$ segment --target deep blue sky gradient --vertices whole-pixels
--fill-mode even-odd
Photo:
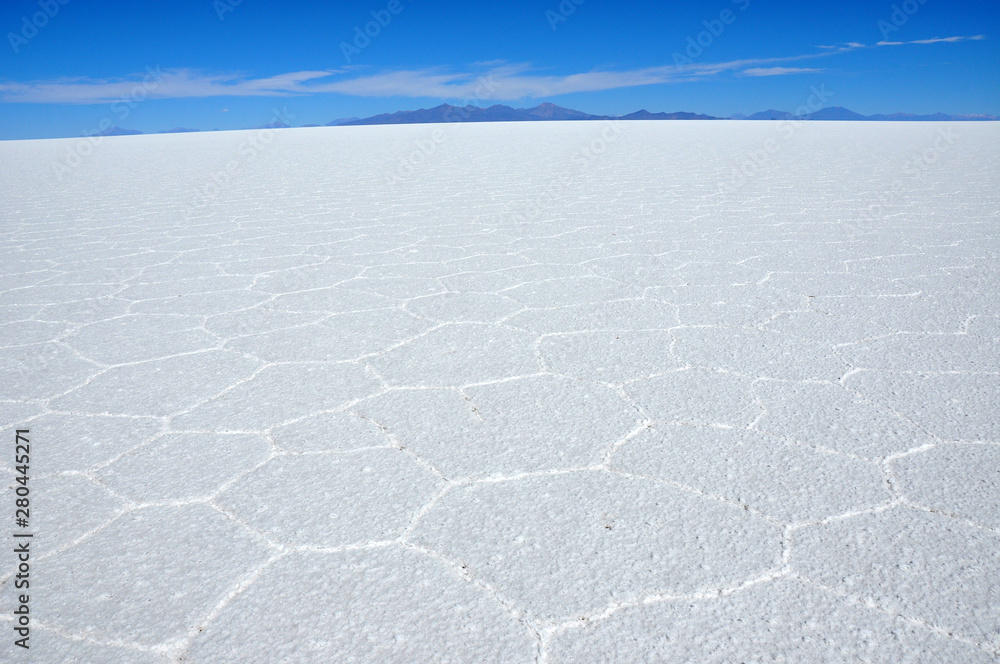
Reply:
[[[902,13],[904,3],[855,1],[782,3],[763,0],[721,0],[699,3],[564,1],[575,10],[553,28],[550,11],[559,15],[559,1],[435,3],[428,0],[399,0],[402,8],[348,63],[340,47],[390,1],[285,3],[277,0],[177,0],[167,3],[106,0],[41,0],[59,10],[28,39],[11,44],[10,33],[23,37],[23,21],[42,11],[37,0],[4,0],[0,5],[0,138],[76,136],[95,130],[105,118],[127,128],[153,132],[177,126],[222,130],[258,126],[272,119],[274,109],[286,109],[293,125],[322,124],[337,118],[464,102],[463,84],[499,68],[512,68],[517,82],[543,80],[532,95],[512,82],[476,102],[532,106],[544,100],[598,114],[621,114],[644,108],[654,111],[691,111],[721,116],[769,109],[793,110],[807,101],[811,85],[831,91],[830,106],[844,106],[861,113],[936,112],[1000,115],[1000,4],[994,1],[909,0],[910,15]],[[138,82],[149,67],[164,72],[182,71],[195,83],[214,77],[224,85],[306,71],[331,72],[275,94],[189,96],[184,84],[155,91],[126,115],[111,109],[112,98],[61,100],[62,86],[72,83],[85,91],[104,82]],[[639,85],[618,84],[638,72],[673,67],[675,58],[724,10],[732,11],[732,21],[692,59],[700,73]],[[403,87],[349,92],[309,89],[325,83],[392,74],[401,71],[421,72]],[[572,75],[605,72],[596,89],[561,93],[557,83]],[[439,74],[459,77],[451,89],[420,88],[422,81]],[[766,76],[747,74],[775,67],[819,70]],[[894,43],[963,36],[960,41],[875,46],[886,38]],[[898,29],[888,32],[879,29],[892,23],[895,4]],[[220,20],[219,1],[230,4]]]

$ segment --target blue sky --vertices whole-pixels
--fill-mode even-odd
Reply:
[[[410,0],[317,3],[270,0],[177,0],[167,3],[103,0],[4,0],[0,6],[0,139],[76,136],[96,130],[102,121],[150,133],[178,126],[206,129],[236,129],[267,124],[279,110],[293,125],[324,124],[334,119],[454,103],[533,105],[545,101],[597,114],[621,114],[644,108],[654,111],[691,111],[719,116],[770,109],[793,110],[805,104],[813,86],[830,92],[829,106],[843,106],[864,114],[894,112],[1000,114],[1000,5],[994,0],[971,2],[935,0],[777,3],[764,0],[721,0],[693,3],[556,0],[450,3]]]

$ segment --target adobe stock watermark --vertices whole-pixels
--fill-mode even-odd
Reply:
[[[581,146],[575,153],[571,159],[571,166],[550,181],[547,186],[526,204],[524,212],[516,215],[516,221],[523,222],[537,220],[544,210],[554,207],[561,196],[570,184],[583,172],[587,170],[595,159],[606,152],[609,148],[622,134],[622,120],[609,120],[604,123],[600,136]]]
[[[888,21],[881,19],[877,22],[877,26],[881,33],[883,40],[888,40],[890,34],[899,30],[908,21],[910,17],[917,13],[921,7],[928,0],[905,0],[901,3],[891,5],[891,13]]]
[[[359,25],[354,27],[353,38],[351,42],[344,41],[340,42],[340,49],[347,63],[351,63],[351,58],[359,54],[371,44],[373,39],[377,38],[384,28],[388,27],[394,17],[400,14],[405,7],[401,0],[390,0],[384,9],[370,11],[373,20],[367,21],[363,27]]]
[[[236,7],[242,4],[242,0],[213,0],[212,7],[216,12],[220,22],[224,21],[226,14],[235,11]]]
[[[564,23],[576,10],[581,5],[587,0],[562,0],[555,10],[546,10],[545,16],[552,30],[555,31],[560,23]]]
[[[12,49],[15,54],[19,53],[21,48],[37,35],[59,12],[62,6],[68,4],[70,0],[38,0],[37,5],[41,9],[30,16],[22,16],[19,32],[9,31],[7,37]]]
[[[805,104],[796,109],[793,119],[783,119],[777,124],[776,131],[779,137],[766,139],[760,147],[745,153],[740,163],[734,170],[728,189],[733,192],[746,184],[750,178],[754,177],[759,171],[780,148],[792,138],[806,120],[801,118],[822,109],[833,94],[827,90],[825,84],[821,84],[819,88],[810,86],[810,94]]]
[[[416,174],[418,168],[430,158],[447,139],[448,135],[444,128],[439,125],[435,125],[428,137],[414,141],[414,147],[406,157],[400,159],[396,168],[388,173],[386,180],[390,186],[394,187],[411,178]],[[473,95],[464,100],[462,106],[450,108],[444,115],[444,121],[448,123],[462,122],[471,116],[471,112],[467,110],[469,106],[479,107],[482,99],[491,98],[499,86],[490,76],[479,76]]]
[[[903,177],[908,176],[910,182],[920,178],[930,169],[936,165],[941,156],[947,153],[954,146],[956,139],[962,136],[956,132],[954,124],[950,123],[946,126],[938,128],[930,145],[918,153],[914,155],[904,163],[897,176],[890,186],[867,211],[863,212],[852,225],[861,229],[886,215],[886,207],[895,203],[910,189]]]
[[[237,157],[229,160],[223,167],[214,172],[202,186],[196,189],[191,200],[185,208],[185,218],[190,219],[193,214],[203,211],[220,196],[225,187],[229,186],[250,161],[254,159],[273,142],[277,124],[289,124],[289,120],[295,117],[285,109],[272,109],[271,121],[264,127],[256,130],[237,146]]]
[[[96,130],[85,134],[81,139],[67,149],[66,153],[62,160],[53,162],[53,169],[59,180],[63,180],[72,170],[80,166],[106,138],[105,132],[116,124],[112,117],[106,116],[100,120]],[[155,70],[151,67],[147,67],[147,73],[141,82],[136,83],[127,94],[110,104],[109,110],[121,122],[128,118],[131,112],[157,88],[163,76],[158,64]]]
[[[736,20],[738,14],[731,9],[727,8],[721,11],[717,18],[701,21],[705,29],[692,36],[687,37],[687,44],[683,54],[675,51],[673,55],[673,61],[678,71],[683,71],[684,67],[691,64],[704,53],[706,49],[712,46],[725,30],[726,26],[732,25]],[[732,4],[736,5],[740,12],[745,11],[751,5],[751,0],[731,0]]]

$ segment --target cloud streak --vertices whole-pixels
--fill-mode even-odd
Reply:
[[[953,43],[967,41],[976,41],[986,39],[985,35],[976,35],[974,36],[957,36],[942,38],[937,37],[928,39],[905,41],[881,41],[876,43],[876,46],[894,46],[901,45],[922,44]]]
[[[68,78],[44,81],[23,82],[0,80],[0,101],[7,103],[72,104],[100,104],[135,98],[136,90],[143,87],[142,98],[277,97],[335,94],[362,97],[399,97],[470,100],[513,100],[549,97],[572,93],[601,91],[641,86],[701,80],[729,73],[737,76],[758,77],[819,72],[823,69],[782,66],[798,61],[831,56],[850,50],[909,44],[929,44],[986,39],[983,35],[968,37],[939,37],[908,42],[880,42],[873,46],[852,42],[838,46],[821,46],[821,52],[784,57],[748,59],[709,63],[695,63],[624,70],[594,70],[564,75],[544,74],[527,64],[495,61],[473,65],[463,70],[440,68],[384,71],[369,73],[358,67],[292,72],[257,79],[238,74],[205,73],[189,69],[150,69],[148,73],[120,79]],[[143,86],[152,74],[156,84]]]
[[[655,67],[629,70],[596,70],[566,75],[550,75],[539,73],[526,64],[508,64],[457,71],[438,68],[387,71],[365,74],[352,70],[302,71],[255,79],[233,74],[203,73],[188,69],[154,70],[156,84],[143,91],[143,98],[241,97],[256,96],[283,97],[322,94],[337,94],[364,97],[420,97],[454,99],[468,98],[510,100],[532,97],[545,97],[577,92],[587,92],[693,80],[753,66],[795,60],[809,55],[787,58],[753,59],[727,62]],[[69,78],[28,83],[0,81],[0,100],[10,103],[90,104],[111,103],[131,96],[142,84],[144,77],[137,75],[122,79]]]
[[[986,39],[986,35],[976,35],[972,36],[963,36],[937,37],[926,39],[906,41],[880,41],[872,45],[856,42],[849,42],[837,45],[817,45],[817,48],[826,49],[828,53],[849,51],[887,46],[912,45],[922,45],[942,43],[955,43],[967,41],[977,41]]]
[[[769,67],[765,68],[760,67],[743,70],[739,74],[743,76],[760,77],[806,73],[815,73],[825,71],[825,69],[809,68],[781,67]]]
[[[142,98],[187,98],[224,96],[289,96],[306,81],[331,75],[329,71],[308,71],[288,73],[266,78],[248,79],[233,75],[204,74],[185,69],[175,70],[161,70],[157,67],[149,69],[147,74],[120,79],[65,78],[48,81],[23,83],[15,82],[0,82],[0,100],[12,103],[98,104],[133,98],[141,90]]]

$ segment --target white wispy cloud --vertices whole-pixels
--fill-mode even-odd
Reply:
[[[948,43],[983,40],[986,38],[985,35],[977,35],[973,36],[955,36],[942,38],[936,37],[928,39],[905,41],[881,41],[876,43],[876,46],[890,46],[914,44],[925,44]]]
[[[815,47],[822,49],[826,49],[832,52],[841,52],[859,49],[868,48],[868,45],[858,42],[847,42],[847,43],[832,45],[818,45]]]
[[[527,64],[509,63],[495,60],[473,64],[463,69],[429,68],[370,72],[366,68],[354,66],[323,70],[309,70],[256,78],[238,74],[207,73],[189,69],[153,69],[121,79],[71,78],[23,82],[0,79],[0,101],[10,103],[88,104],[113,103],[120,100],[213,97],[282,97],[324,94],[336,94],[365,97],[405,97],[486,101],[550,97],[571,93],[588,92],[707,79],[728,73],[740,76],[756,77],[818,72],[824,70],[784,66],[799,61],[830,56],[854,49],[906,44],[926,44],[986,39],[984,34],[970,37],[939,37],[908,42],[880,42],[872,47],[852,41],[838,46],[822,46],[819,52],[784,57],[745,59],[722,62],[682,64],[624,70],[594,70],[563,75],[546,74]]]
[[[716,63],[696,63],[625,70],[595,70],[565,75],[542,74],[529,65],[491,63],[487,66],[473,66],[461,71],[441,68],[384,71],[365,73],[357,68],[293,72],[262,78],[253,78],[232,74],[205,73],[187,69],[166,70],[154,69],[122,79],[69,78],[45,81],[20,82],[0,81],[0,100],[9,103],[97,104],[129,99],[229,96],[294,96],[330,93],[366,97],[422,97],[448,99],[512,100],[530,97],[547,97],[576,92],[586,92],[692,80],[755,66],[817,57],[813,55],[780,58],[750,59]]]
[[[332,75],[330,71],[308,71],[288,73],[270,77],[251,79],[234,75],[207,74],[185,69],[171,70],[149,68],[146,73],[118,79],[67,78],[23,83],[0,81],[0,100],[11,103],[49,103],[78,104],[110,103],[121,100],[140,100],[150,98],[181,98],[227,96],[290,96],[307,81]]]
[[[827,51],[840,52],[885,46],[910,45],[920,45],[942,43],[954,43],[958,42],[982,40],[986,39],[986,35],[976,35],[974,36],[965,36],[937,37],[925,39],[906,41],[880,41],[871,45],[853,41],[835,45],[817,45],[816,48],[826,49]]]
[[[741,71],[740,74],[744,76],[759,77],[806,73],[813,73],[825,71],[825,69],[811,68],[779,67],[759,67],[755,68],[751,68]]]
[[[309,91],[371,97],[400,96],[450,99],[509,100],[555,96],[569,93],[598,91],[692,80],[717,75],[723,72],[739,70],[753,65],[790,61],[795,57],[745,60],[717,63],[694,63],[678,67],[674,65],[626,70],[596,70],[566,75],[551,75],[540,73],[527,64],[507,64],[479,71],[453,72],[430,69],[378,72],[370,74],[321,82],[308,86]]]

